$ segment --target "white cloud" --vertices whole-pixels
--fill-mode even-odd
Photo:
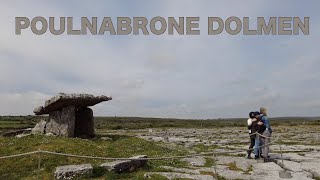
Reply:
[[[37,92],[35,92],[29,91],[31,92],[19,93],[0,93],[0,97],[1,101],[0,102],[0,114],[3,115],[16,115],[18,111],[20,113],[18,114],[28,115],[32,114],[34,108],[44,103],[44,101],[50,97],[49,95]]]

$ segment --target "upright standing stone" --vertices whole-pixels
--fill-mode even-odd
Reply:
[[[32,134],[44,134],[45,132],[45,130],[47,122],[45,120],[41,120],[39,123],[38,122],[34,128],[32,128],[31,133]]]
[[[95,133],[94,126],[94,120],[93,113],[92,109],[88,108],[81,108],[76,110],[76,117],[75,132],[74,136],[77,137],[87,137],[89,138],[94,137]]]
[[[54,111],[49,113],[49,121],[46,126],[46,133],[51,133],[55,135],[67,137],[74,137],[75,120],[75,106],[68,106],[61,109],[63,110],[60,111]]]

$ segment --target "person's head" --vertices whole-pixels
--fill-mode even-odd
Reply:
[[[257,111],[255,112],[254,113],[254,118],[258,119],[260,115],[261,114]]]
[[[260,113],[264,115],[267,115],[267,109],[263,107],[260,108]]]
[[[255,112],[250,112],[249,114],[249,118],[255,118],[254,113]]]

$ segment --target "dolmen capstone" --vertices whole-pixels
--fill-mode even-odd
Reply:
[[[104,101],[112,100],[112,98],[107,96],[96,96],[88,94],[71,94],[59,93],[58,95],[46,101],[44,106],[42,106],[35,108],[34,113],[37,115],[42,115],[49,114],[49,118],[47,121],[41,120],[32,130],[32,134],[51,134],[59,136],[70,137],[76,137],[89,138],[94,137],[95,133],[94,126],[94,122],[93,111],[88,106],[93,106]]]

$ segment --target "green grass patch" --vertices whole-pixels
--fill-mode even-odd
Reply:
[[[215,162],[213,158],[205,157],[206,161],[205,165],[203,166],[207,167],[211,167],[215,165]]]
[[[153,142],[146,141],[138,138],[125,136],[108,136],[113,139],[107,141],[97,138],[91,140],[87,140],[75,138],[36,136],[31,135],[23,138],[0,138],[0,156],[15,154],[38,150],[38,149],[71,154],[92,156],[111,157],[128,157],[145,154],[149,157],[184,155],[188,152],[182,148],[176,149],[168,148]],[[9,159],[1,160],[0,167],[0,179],[33,179],[37,177],[38,155],[30,155],[28,156],[18,157]],[[100,175],[105,173],[96,166],[104,162],[103,160],[85,159],[53,155],[41,154],[41,171],[40,173],[41,179],[52,179],[54,170],[57,166],[74,164],[91,163],[94,167],[94,177],[102,176]],[[149,161],[148,166],[143,169],[140,169],[139,172],[148,172],[161,165],[176,166],[184,166],[186,165],[178,160],[162,160],[158,161]],[[133,179],[142,175],[137,172],[118,175],[108,174],[111,176],[121,176],[122,179]]]
[[[214,177],[215,179],[216,176],[214,172],[210,171],[200,171],[200,174],[203,175],[209,175]],[[226,180],[226,177],[225,179],[222,175],[221,177],[218,173],[217,178],[218,176],[218,180]]]
[[[229,170],[236,171],[242,171],[242,169],[238,167],[237,168],[236,162],[232,162],[228,164],[227,165],[229,169]]]
[[[150,179],[161,180],[167,180],[169,179],[165,177],[157,174],[153,174],[149,176]]]
[[[221,146],[215,145],[213,145],[207,146],[203,144],[197,144],[192,147],[197,153],[202,152],[211,152],[220,147]]]

